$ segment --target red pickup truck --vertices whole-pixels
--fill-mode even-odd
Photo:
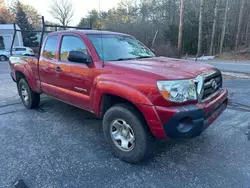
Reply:
[[[136,163],[148,156],[153,149],[154,139],[179,138],[185,138],[198,136],[226,109],[228,101],[228,90],[222,88],[222,74],[218,69],[202,63],[162,57],[156,57],[152,51],[132,36],[124,34],[104,31],[84,30],[71,30],[50,33],[44,41],[39,58],[31,57],[11,57],[9,63],[13,80],[17,83],[18,92],[25,107],[30,108],[35,108],[39,106],[40,94],[44,93],[61,101],[91,112],[97,116],[103,118],[103,130],[104,136],[113,153],[121,159],[127,162]]]

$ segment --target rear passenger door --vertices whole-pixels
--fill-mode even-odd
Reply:
[[[58,74],[60,80],[59,85],[62,89],[61,99],[75,106],[88,110],[90,110],[91,105],[90,104],[90,93],[92,85],[92,65],[89,66],[83,63],[72,62],[68,61],[67,57],[70,51],[82,51],[86,52],[88,51],[87,47],[84,42],[83,38],[79,35],[61,35],[61,42],[60,46],[58,66],[62,70]]]
[[[44,44],[40,58],[39,63],[39,70],[41,85],[42,91],[49,95],[50,95],[57,98],[61,95],[60,94],[58,87],[60,82],[57,68],[57,63],[58,35],[50,35],[52,36],[48,36]]]

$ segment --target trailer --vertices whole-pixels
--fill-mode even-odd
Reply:
[[[16,36],[14,38],[15,29],[13,24],[0,24],[0,50],[9,49],[11,48],[11,44],[13,39],[13,45],[16,46],[23,46],[23,42],[22,35],[20,31],[16,32]],[[20,30],[19,26],[17,24],[15,27]]]

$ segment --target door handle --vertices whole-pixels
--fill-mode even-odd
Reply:
[[[55,71],[56,69],[56,72],[61,72],[63,70],[59,67],[56,67]]]

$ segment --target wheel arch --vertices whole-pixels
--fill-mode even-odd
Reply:
[[[2,54],[1,53],[0,58],[1,56],[5,57],[6,60],[8,60],[8,57],[6,55]]]
[[[15,78],[14,78],[17,84],[18,84],[18,83],[22,78],[26,79],[30,87],[34,92],[41,93],[40,88],[37,87],[36,79],[34,78],[32,74],[30,74],[29,70],[25,69],[26,68],[19,69],[15,68]]]
[[[123,102],[128,103],[132,105],[138,109],[137,104],[152,105],[151,101],[142,93],[134,88],[130,86],[123,84],[107,81],[102,81],[98,82],[94,90],[93,95],[93,110],[96,115],[100,117],[102,117],[108,108],[115,104]]]
[[[23,72],[19,71],[16,70],[15,73],[15,80],[17,83],[23,78],[27,80],[27,79]]]
[[[107,93],[105,93],[102,97],[100,109],[101,117],[105,114],[108,109],[113,106],[118,104],[122,104],[123,103],[128,105],[140,113],[140,114],[143,118],[143,113],[141,111],[137,106],[136,104],[127,99],[120,97],[120,96]]]

